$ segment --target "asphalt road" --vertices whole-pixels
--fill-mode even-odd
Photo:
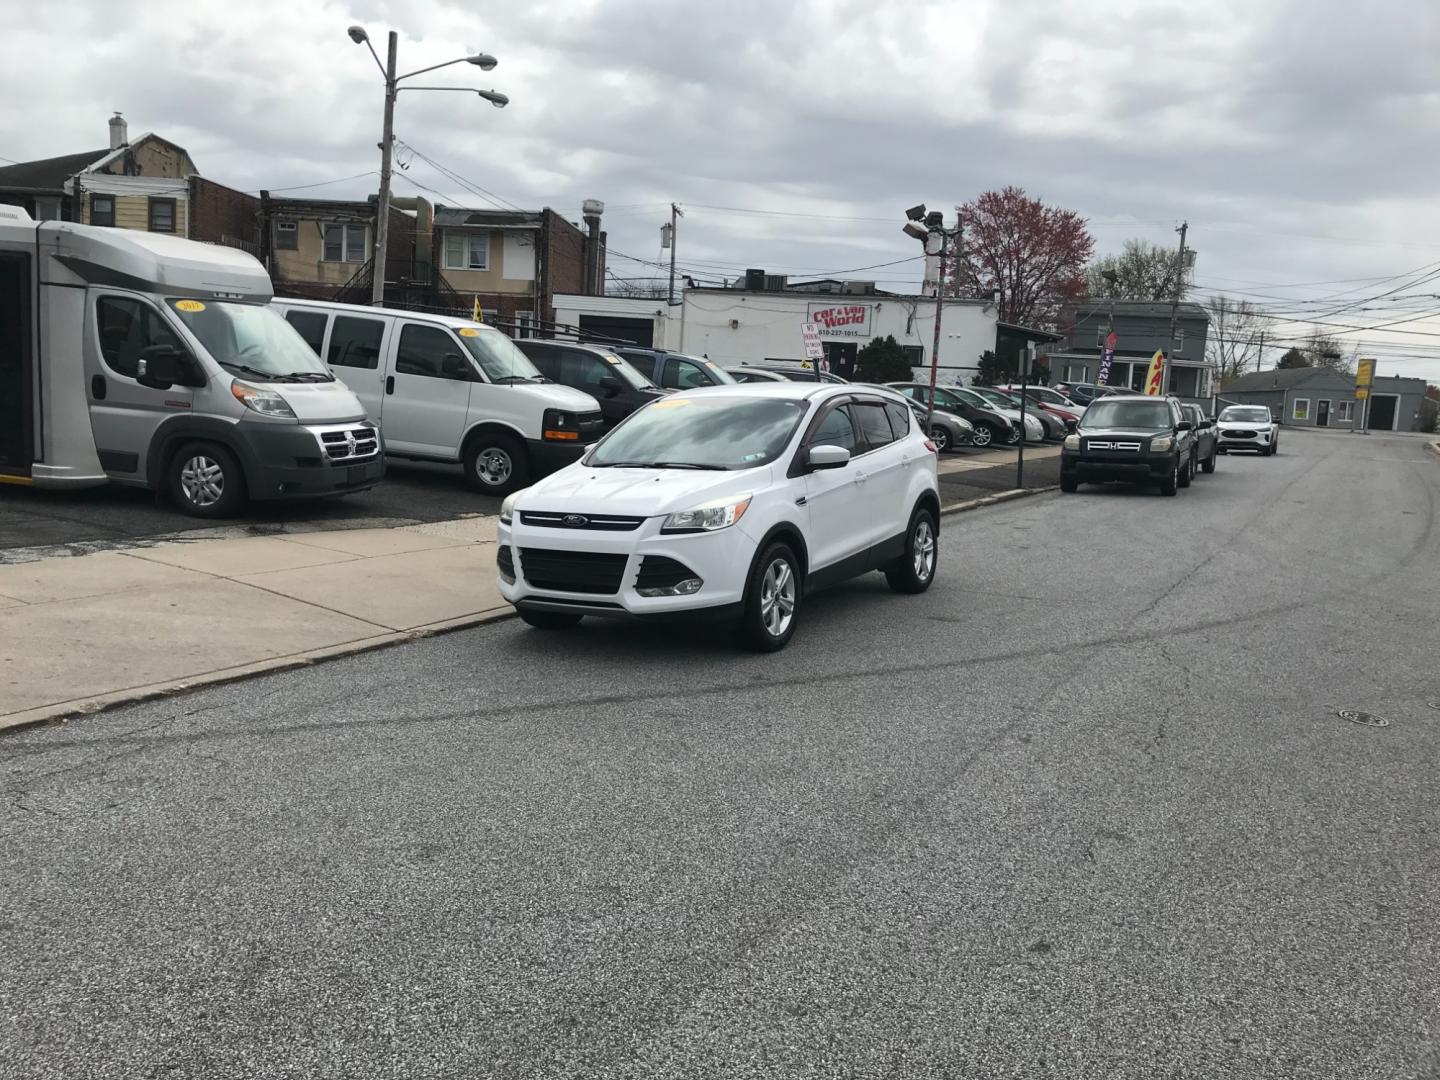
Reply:
[[[1415,439],[1291,434],[1275,458],[1231,457],[1174,499],[1120,489],[1041,497],[946,519],[939,580],[920,598],[891,595],[878,575],[810,599],[792,647],[769,658],[733,653],[724,636],[592,623],[550,636],[511,622],[0,738],[0,1077],[1019,1077],[1415,1080],[1440,1076],[1440,737],[1439,530],[1440,462]],[[1342,706],[1389,718],[1383,729],[1338,719]]]

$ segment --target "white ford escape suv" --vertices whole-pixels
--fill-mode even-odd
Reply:
[[[872,570],[882,570],[894,590],[915,594],[928,588],[936,571],[939,512],[936,454],[903,398],[885,390],[812,383],[783,382],[711,387],[661,399],[635,412],[574,464],[505,499],[501,512],[497,556],[500,592],[531,626],[550,629],[572,626],[586,615],[662,618],[690,616],[734,622],[743,645],[766,652],[786,645],[808,592]]]

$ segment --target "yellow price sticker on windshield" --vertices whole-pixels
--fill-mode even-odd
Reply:
[[[673,408],[687,406],[693,403],[688,399],[669,397],[654,402],[652,407],[657,409],[666,408]]]
[[[618,366],[622,361],[617,356],[607,355],[604,357],[608,363]]]
[[[468,338],[479,337],[481,333],[478,329],[471,327],[464,327],[459,330],[459,336]]]
[[[183,312],[192,313],[200,312],[205,310],[205,304],[199,301],[193,300],[180,300],[175,305],[176,309]]]

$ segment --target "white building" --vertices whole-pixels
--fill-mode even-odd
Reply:
[[[934,337],[935,298],[886,294],[869,291],[824,293],[789,288],[781,291],[728,288],[686,288],[682,302],[668,306],[665,300],[556,295],[556,322],[634,342],[707,357],[725,367],[748,363],[799,363],[804,356],[801,327],[807,322],[817,323],[833,371],[844,376],[852,375],[857,351],[871,340],[891,335],[910,355],[913,368],[928,369]],[[952,383],[958,374],[968,385],[977,373],[980,354],[995,349],[998,317],[994,305],[985,301],[945,298],[940,351],[940,382]]]

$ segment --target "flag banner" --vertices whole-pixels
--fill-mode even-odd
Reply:
[[[1145,394],[1151,396],[1157,396],[1161,394],[1162,389],[1164,366],[1167,359],[1163,350],[1157,350],[1152,358],[1146,382]]]

